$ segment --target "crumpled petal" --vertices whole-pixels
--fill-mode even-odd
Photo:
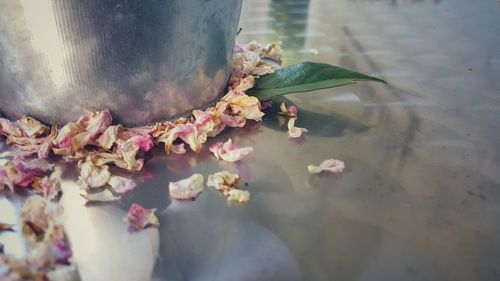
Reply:
[[[12,136],[17,137],[23,137],[23,133],[21,129],[14,123],[9,120],[4,118],[0,118],[0,134],[8,138],[8,137]]]
[[[100,192],[96,192],[88,193],[90,192],[80,194],[81,196],[91,203],[102,202],[108,202],[115,201],[121,199],[121,197],[120,196],[116,196],[108,189],[104,189],[104,190]]]
[[[70,122],[61,128],[55,138],[52,142],[54,146],[53,150],[54,154],[59,155],[66,155],[70,154],[71,150],[71,144],[73,140],[76,135],[82,132],[82,130],[75,122]]]
[[[170,182],[169,187],[170,196],[175,199],[185,200],[186,199],[194,199],[203,189],[204,177],[200,174],[194,174],[188,178],[175,182]]]
[[[84,131],[76,135],[71,142],[71,153],[72,153],[92,142],[94,138],[97,138],[100,134],[104,133],[106,129],[111,125],[112,119],[110,112],[107,110],[97,111],[93,112],[86,110],[84,115],[78,120],[77,124],[79,127],[84,129]]]
[[[289,137],[293,138],[297,138],[301,137],[303,133],[308,132],[308,130],[304,128],[296,127],[294,125],[297,118],[293,117],[294,118],[290,118],[288,122],[288,131]]]
[[[280,106],[280,112],[277,113],[280,115],[282,115],[290,117],[297,117],[297,107],[294,105],[288,106],[287,107],[283,101]]]
[[[313,174],[318,173],[325,171],[333,173],[338,173],[342,172],[345,168],[345,164],[343,161],[335,159],[327,159],[322,162],[319,166],[312,165],[308,165],[307,168],[309,172],[309,173]]]
[[[46,199],[51,200],[57,197],[57,196],[61,191],[61,185],[60,181],[61,171],[57,169],[48,177],[46,176],[40,180],[37,187],[42,190],[43,194]]]
[[[222,192],[226,195],[229,191],[230,190],[237,187],[239,183],[240,177],[238,174],[233,174],[226,170],[219,172],[209,175],[207,182],[207,186],[213,187]]]
[[[117,140],[118,139],[118,135],[123,128],[123,126],[119,125],[112,125],[107,128],[101,136],[97,139],[97,143],[102,147],[109,150]]]
[[[213,130],[215,125],[212,115],[204,111],[199,110],[195,110],[192,112],[194,119],[195,117],[194,127],[195,125],[199,133],[207,133]]]
[[[16,123],[18,127],[22,130],[25,136],[30,137],[30,138],[39,136],[44,134],[49,131],[49,128],[41,123],[41,122],[31,117],[27,116],[22,116]]]
[[[241,203],[248,202],[250,198],[250,194],[248,191],[236,189],[232,189],[228,191],[227,201],[230,202],[234,202]]]
[[[206,134],[199,134],[196,126],[190,123],[185,124],[178,124],[173,128],[169,130],[161,137],[160,136],[159,142],[165,142],[165,151],[169,154],[174,141],[179,138],[189,145],[192,150],[196,152],[200,152],[202,145],[206,140],[207,136]]]
[[[246,118],[242,116],[225,114],[221,114],[220,118],[223,124],[229,127],[243,127],[246,123]]]
[[[150,150],[154,147],[154,145],[150,136],[148,135],[136,135],[126,140],[126,142],[131,143],[132,143],[138,146],[141,151],[146,152]]]
[[[125,216],[125,221],[128,222],[130,227],[136,230],[140,230],[150,225],[155,226],[159,226],[159,221],[155,214],[156,209],[148,209],[143,207],[138,204],[134,203],[130,208],[126,217]]]
[[[109,169],[107,165],[96,166],[88,157],[86,161],[79,161],[78,166],[80,170],[80,174],[78,184],[82,189],[95,188],[101,187],[105,185],[109,180],[111,176]]]
[[[142,167],[142,162],[140,158],[139,161],[136,157],[140,147],[137,143],[125,141],[126,142],[120,142],[117,151],[118,155],[122,156],[124,162],[125,162],[126,166],[121,168],[124,168],[130,171],[134,170],[136,171],[141,169]],[[116,162],[114,163],[118,165]]]
[[[15,226],[14,224],[2,223],[0,221],[0,232],[7,231],[14,231],[13,227]]]
[[[224,143],[220,142],[216,143],[208,149],[214,154],[217,159],[221,159],[228,162],[236,162],[253,153],[254,150],[253,147],[246,147],[238,148],[232,143],[232,139],[230,138]]]
[[[136,187],[136,183],[131,179],[119,176],[111,176],[109,179],[108,183],[115,192],[118,193],[122,194],[128,192],[132,190]]]
[[[21,217],[24,222],[29,222],[44,230],[48,228],[50,222],[56,220],[57,217],[61,216],[62,212],[62,208],[60,205],[54,204],[46,200],[42,197],[38,195],[33,195],[28,198],[21,209]]]
[[[52,256],[55,262],[59,264],[69,264],[69,260],[72,256],[72,251],[69,245],[66,241],[62,239],[57,239],[59,240],[54,240],[52,244]]]

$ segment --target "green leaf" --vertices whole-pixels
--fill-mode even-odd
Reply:
[[[292,66],[276,70],[274,73],[266,75],[256,80],[256,85],[248,91],[248,94],[256,97],[260,100],[266,100],[289,93],[305,92],[335,87],[352,84],[360,80],[388,83],[381,79],[362,74],[332,65],[320,63],[308,62],[303,62]]]

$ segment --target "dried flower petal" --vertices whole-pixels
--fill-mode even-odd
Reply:
[[[108,183],[115,192],[118,193],[122,194],[132,190],[136,187],[136,183],[131,179],[119,176],[111,176],[108,182]]]
[[[236,189],[231,189],[230,191],[229,189],[227,200],[229,202],[236,202],[241,203],[248,202],[250,198],[250,193],[247,191]]]
[[[171,146],[171,150],[170,151],[175,154],[184,154],[186,153],[185,144],[183,143],[175,145],[173,145]]]
[[[81,196],[91,203],[98,202],[108,202],[115,201],[121,199],[121,197],[120,196],[116,196],[108,189],[104,189],[103,191],[95,193],[88,193],[80,194]]]
[[[108,127],[101,136],[97,139],[97,143],[102,147],[109,150],[117,140],[118,139],[118,135],[121,130],[123,130],[123,126],[119,125],[114,125]]]
[[[21,217],[24,222],[29,222],[44,230],[48,228],[50,222],[56,220],[56,218],[60,216],[62,212],[60,205],[54,204],[46,200],[42,196],[35,195],[28,197],[28,198],[21,209]]]
[[[294,125],[297,118],[293,117],[294,118],[290,118],[288,122],[288,131],[289,137],[293,138],[297,138],[301,137],[303,133],[308,132],[308,130],[304,128],[296,127]]]
[[[14,224],[2,223],[0,221],[0,232],[7,231],[13,231],[13,227],[15,226]]]
[[[201,135],[199,134],[196,126],[192,124],[189,123],[185,124],[179,124],[172,129],[169,130],[158,140],[165,143],[165,151],[169,154],[174,141],[179,138],[189,145],[192,150],[196,152],[200,152],[202,145],[206,140],[207,135],[205,134]]]
[[[207,182],[207,186],[209,186],[213,187],[222,192],[226,195],[229,191],[230,190],[237,187],[239,183],[240,178],[238,174],[233,174],[226,170],[219,172],[209,175]]]
[[[188,178],[175,182],[170,182],[169,186],[170,196],[175,199],[191,199],[196,197],[203,189],[204,177],[200,174],[194,174]]]
[[[129,223],[130,227],[136,230],[140,230],[150,225],[157,226],[159,225],[159,221],[155,214],[156,209],[147,209],[143,207],[138,204],[134,203],[130,208],[126,217],[125,216],[125,220]]]
[[[60,171],[56,171],[49,177],[44,177],[40,182],[40,188],[43,192],[45,198],[49,200],[51,200],[57,197],[57,196],[61,190],[60,175]]]
[[[280,106],[280,112],[277,113],[280,115],[291,117],[297,117],[297,107],[294,105],[288,106],[287,107],[283,101]]]
[[[49,131],[49,128],[41,123],[41,122],[31,117],[27,116],[23,116],[16,122],[18,127],[22,130],[25,136],[30,137],[34,137],[45,134],[45,133]]]
[[[342,161],[334,159],[327,159],[322,162],[319,166],[312,165],[308,165],[307,168],[310,174],[319,173],[325,171],[333,173],[339,173],[343,171],[345,167],[345,163]]]
[[[103,187],[109,180],[111,175],[109,171],[109,167],[106,165],[97,166],[92,163],[89,158],[84,162],[79,160],[78,167],[80,170],[80,174],[78,182],[79,186],[83,189]]]
[[[65,240],[60,239],[58,240],[53,241],[52,246],[52,256],[55,262],[59,264],[69,264],[69,259],[71,258],[72,254],[71,248]]]
[[[228,162],[236,162],[253,153],[253,147],[246,147],[238,148],[232,143],[232,139],[230,138],[224,143],[220,142],[216,143],[208,149],[214,154],[217,159],[221,159]]]

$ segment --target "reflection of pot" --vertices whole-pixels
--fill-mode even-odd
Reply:
[[[30,114],[45,121],[69,122],[76,119],[85,107],[98,109],[109,108],[123,123],[134,124],[167,118],[210,103],[222,92],[229,74],[228,64],[239,20],[241,1],[227,0],[210,1],[194,0],[127,1],[123,0],[102,1],[96,0],[83,1],[31,0],[0,0],[0,88],[1,108],[10,118],[18,117],[23,114]]]

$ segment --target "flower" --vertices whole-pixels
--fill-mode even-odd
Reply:
[[[225,143],[219,142],[212,145],[209,149],[215,156],[217,159],[221,159],[228,162],[236,162],[253,153],[254,150],[253,147],[246,147],[238,148],[232,143],[232,139],[230,137]]]
[[[129,224],[129,226],[135,230],[140,230],[150,225],[157,226],[159,225],[159,221],[155,214],[156,209],[148,209],[143,207],[138,204],[134,203],[130,208],[127,215],[125,219]]]
[[[185,179],[175,182],[170,182],[169,187],[170,196],[175,199],[191,199],[196,197],[203,189],[203,185],[204,179],[203,175],[199,174],[193,174],[193,175]]]
[[[339,160],[335,159],[329,159],[322,161],[322,163],[318,166],[312,165],[308,165],[307,168],[309,172],[309,173],[313,174],[318,173],[325,171],[333,173],[339,173],[343,171],[345,167],[345,163]]]
[[[296,127],[294,125],[297,118],[293,117],[294,118],[290,118],[288,122],[288,131],[289,137],[293,138],[297,138],[301,137],[303,133],[308,132],[308,130],[304,128]]]

